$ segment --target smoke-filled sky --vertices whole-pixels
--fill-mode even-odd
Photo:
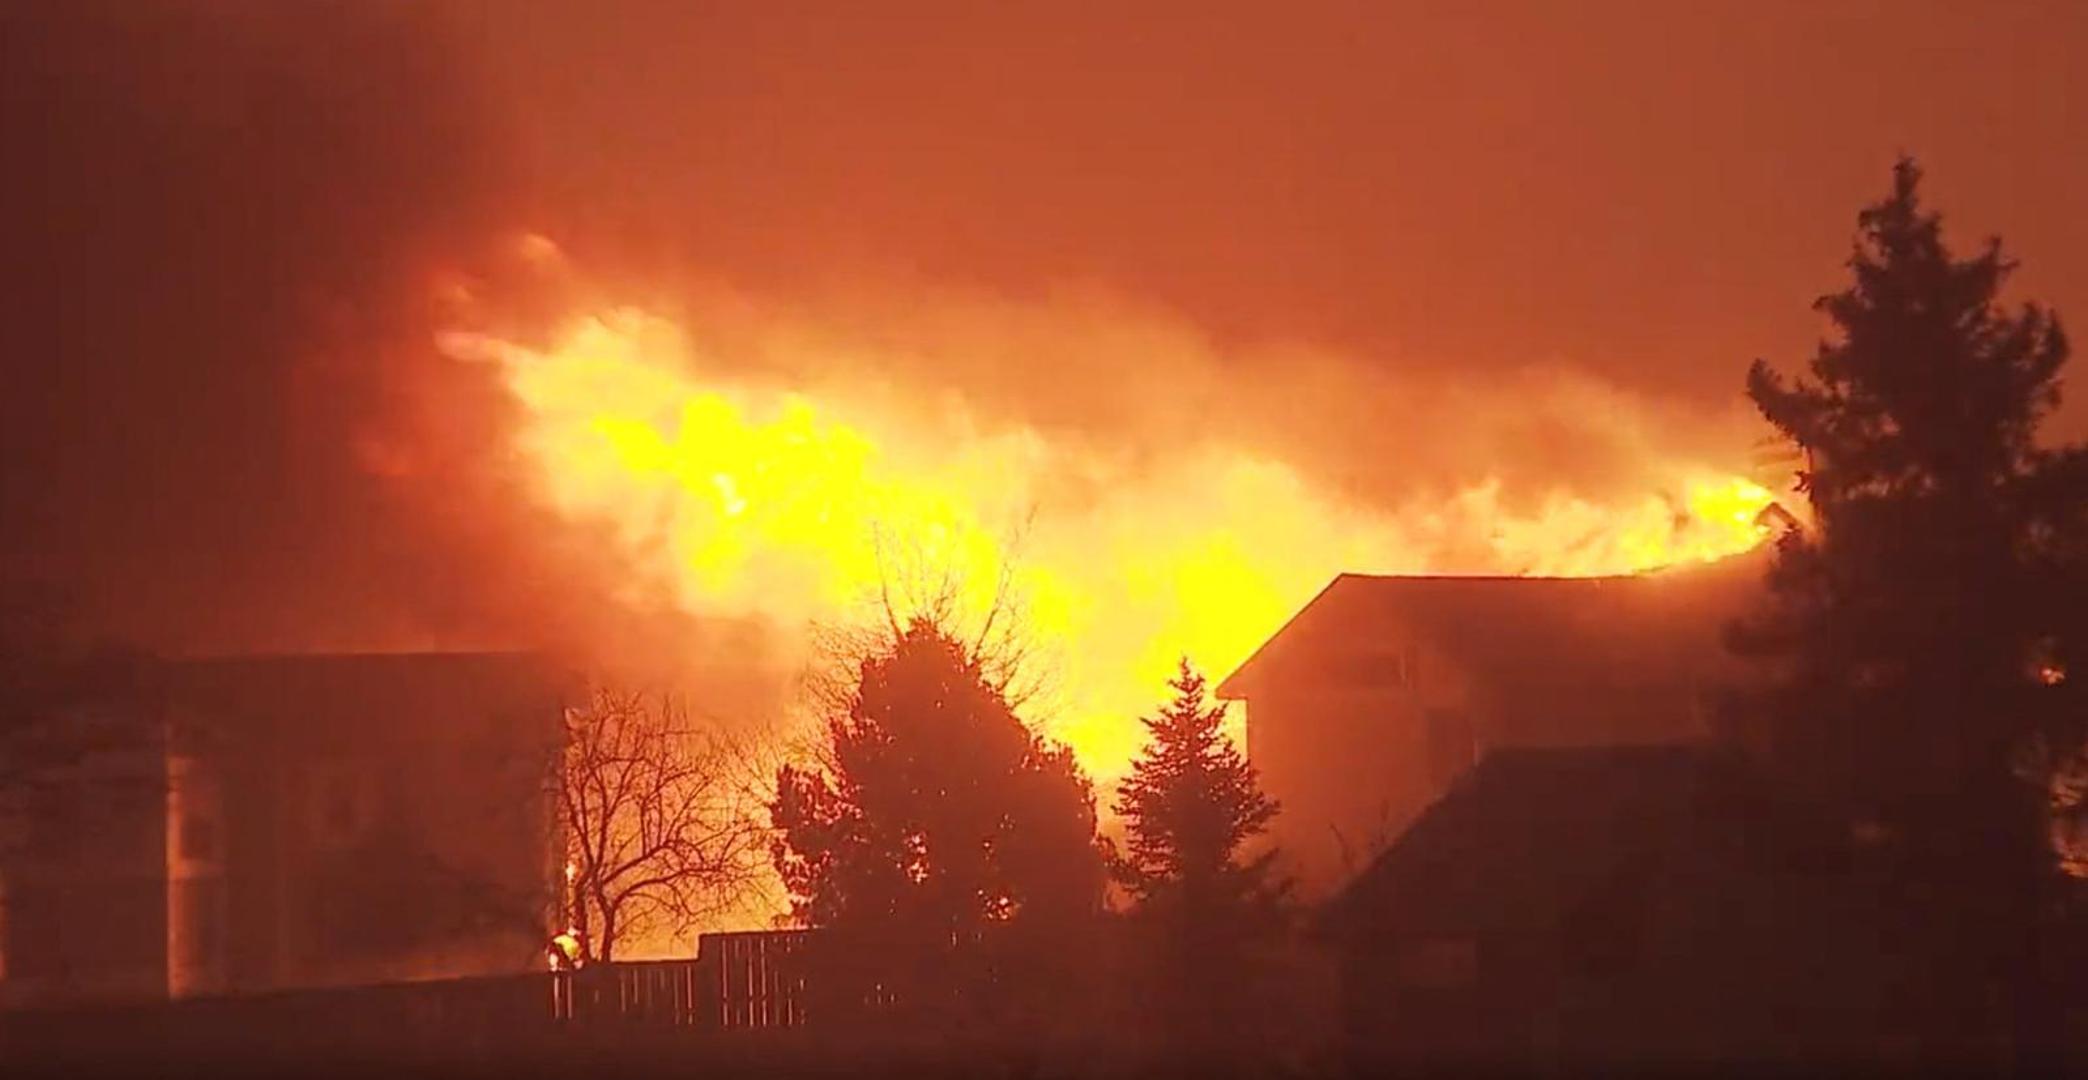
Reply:
[[[518,498],[512,405],[487,369],[446,358],[434,343],[468,305],[480,329],[528,339],[586,304],[638,304],[683,320],[693,336],[767,344],[711,352],[768,380],[961,403],[969,418],[1142,460],[1213,432],[1286,461],[1334,497],[1388,508],[1496,478],[1507,500],[1640,490],[1664,456],[1741,467],[1755,429],[1738,388],[1752,357],[1797,365],[1821,329],[1807,304],[1838,283],[1857,207],[1883,191],[1895,153],[1919,154],[1961,246],[1999,231],[2025,263],[2015,293],[2088,313],[2087,110],[2088,7],[2074,3],[1039,4],[919,3],[134,3],[5,4],[0,36],[7,382],[0,394],[0,503],[8,577],[62,585],[96,624],[170,650],[454,645],[584,636],[600,613],[599,560],[630,555]]]

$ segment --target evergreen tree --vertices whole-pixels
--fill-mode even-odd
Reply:
[[[1143,903],[1174,901],[1191,907],[1233,905],[1268,894],[1273,850],[1243,864],[1236,860],[1241,844],[1264,831],[1280,807],[1260,791],[1255,770],[1222,731],[1225,703],[1207,703],[1206,679],[1184,660],[1169,686],[1177,693],[1159,714],[1141,719],[1150,738],[1119,792],[1115,808],[1126,824],[1128,854],[1117,862],[1118,880]]]
[[[1091,788],[1066,749],[1041,741],[1021,720],[965,647],[930,620],[916,619],[892,640],[887,651],[863,660],[855,690],[826,723],[825,759],[819,767],[783,767],[771,813],[778,836],[773,855],[799,922],[822,930],[821,978],[846,1009],[866,996],[891,998],[893,1006],[948,1022],[955,1011],[1027,1008],[1018,1003],[1056,986],[1056,964],[1074,954],[1068,939],[1099,912],[1105,876]]]
[[[1265,1010],[1256,1007],[1249,947],[1278,927],[1285,884],[1273,879],[1274,849],[1243,860],[1241,847],[1265,830],[1280,808],[1260,790],[1255,770],[1221,729],[1227,707],[1207,701],[1206,680],[1184,660],[1170,685],[1176,695],[1158,714],[1141,719],[1150,737],[1119,792],[1115,807],[1125,824],[1127,852],[1114,864],[1118,880],[1138,902],[1138,911],[1156,941],[1163,1013],[1171,1026],[1208,1050],[1247,1030]]]
[[[1816,302],[1837,333],[1818,347],[1807,377],[1787,381],[1758,360],[1749,373],[1748,392],[1768,420],[1805,450],[1812,528],[1780,540],[1766,608],[1734,629],[1736,649],[1774,663],[1778,677],[1734,714],[1738,732],[1785,770],[1845,807],[1866,835],[1884,837],[1903,897],[1931,898],[1903,905],[1913,940],[1944,946],[1921,962],[1940,987],[1924,1030],[1964,1051],[1986,1037],[1974,1018],[1997,970],[2025,991],[2039,900],[2051,871],[2042,784],[2021,781],[2026,752],[2078,746],[2080,709],[2058,672],[2078,648],[2078,547],[2084,494],[2081,452],[2040,447],[2036,429],[2055,404],[2068,345],[2055,315],[2035,305],[2004,311],[1995,298],[2014,265],[1994,240],[1971,258],[1955,258],[1943,242],[1939,216],[1920,207],[1918,167],[1902,159],[1889,197],[1861,212],[1850,287]]]

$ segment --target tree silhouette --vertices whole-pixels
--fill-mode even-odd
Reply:
[[[613,961],[618,948],[655,929],[682,934],[705,917],[730,909],[755,887],[760,875],[762,830],[732,746],[694,730],[683,707],[670,696],[651,701],[636,693],[597,688],[586,706],[566,711],[564,752],[555,784],[559,825],[567,848],[567,934],[584,960]]]
[[[1900,160],[1890,196],[1860,212],[1850,287],[1816,302],[1837,333],[1818,347],[1807,376],[1788,381],[1757,360],[1747,390],[1766,418],[1802,448],[1808,460],[1801,478],[1815,525],[1780,540],[1766,608],[1733,629],[1736,649],[1776,665],[1768,688],[1738,699],[1734,733],[1765,751],[1786,773],[1846,806],[1865,835],[1883,838],[1908,896],[1931,896],[1911,918],[1931,920],[1915,939],[1949,946],[1928,965],[1951,999],[1925,1027],[1942,1044],[1967,1051],[1983,1037],[1969,1028],[1993,972],[2007,968],[2021,991],[2031,958],[2026,938],[2051,867],[2040,785],[2021,782],[2018,765],[2041,747],[2048,756],[2080,745],[2061,665],[2080,649],[2078,547],[2087,473],[2079,449],[2052,451],[2036,443],[2037,426],[2055,405],[2068,343],[2054,314],[2034,305],[2003,311],[1995,297],[2014,266],[1996,239],[1971,258],[1955,258],[1943,243],[1938,215],[1922,210],[1917,165]]]
[[[1115,808],[1126,825],[1127,853],[1114,864],[1117,878],[1138,901],[1138,910],[1158,938],[1164,1011],[1178,1030],[1186,1028],[1197,1046],[1211,1046],[1215,1035],[1245,1030],[1253,1012],[1244,947],[1276,926],[1285,885],[1272,879],[1275,850],[1241,861],[1241,845],[1264,831],[1279,809],[1259,788],[1256,772],[1221,729],[1227,706],[1207,700],[1205,679],[1184,658],[1173,681],[1174,698],[1156,715],[1142,718],[1149,740],[1119,791]]]
[[[916,618],[897,634],[883,653],[862,661],[855,693],[826,719],[823,764],[780,768],[772,818],[778,833],[772,854],[800,923],[822,929],[823,981],[841,999],[883,998],[894,1007],[948,1015],[1006,1003],[1048,983],[1041,968],[1050,951],[1012,948],[1010,943],[1039,944],[1077,927],[1098,911],[1103,875],[1091,790],[1066,749],[1045,743],[1025,726],[967,648],[928,618]]]
[[[1255,771],[1221,730],[1227,706],[1207,701],[1205,679],[1184,660],[1170,685],[1177,695],[1159,714],[1141,719],[1150,738],[1119,792],[1115,808],[1126,823],[1128,854],[1117,863],[1118,879],[1143,904],[1177,904],[1191,912],[1227,910],[1269,894],[1273,850],[1244,863],[1236,861],[1241,844],[1264,831],[1279,807],[1260,791]]]

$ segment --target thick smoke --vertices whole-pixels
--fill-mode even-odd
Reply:
[[[1741,469],[1756,426],[1737,391],[1746,358],[1797,359],[1813,332],[1802,305],[1833,280],[1852,211],[1901,147],[1932,153],[1947,204],[2026,215],[2077,187],[2055,172],[2016,197],[1986,148],[2050,147],[2039,122],[2012,134],[1948,121],[1927,73],[1878,60],[1957,34],[1940,15],[1895,28],[1910,49],[1854,49],[1837,23],[1738,34],[1747,18],[1517,17],[1549,25],[1512,32],[1444,10],[1387,16],[1370,5],[1214,19],[1195,9],[1090,17],[1056,5],[745,5],[485,3],[131,2],[5,4],[0,103],[12,166],[2,176],[8,382],[0,397],[0,556],[6,581],[57,584],[95,626],[167,651],[588,644],[590,657],[667,653],[733,669],[759,635],[616,590],[615,545],[537,509],[511,441],[511,403],[491,371],[440,356],[437,334],[468,328],[544,345],[565,318],[632,303],[672,318],[733,377],[1036,434],[1114,467],[1085,497],[1072,477],[1055,504],[1108,499],[1107,477],[1172,475],[1186,450],[1212,441],[1286,462],[1331,498],[1404,512],[1493,478],[1510,513],[1564,490],[1597,502],[1659,491],[1673,461]],[[1905,97],[1913,131],[1759,95],[1758,65],[1637,61],[1733,51],[1767,61],[1793,48],[1831,59],[1806,70]],[[2034,270],[2072,249],[2050,216],[2001,219]],[[1667,159],[1648,153],[1751,124],[1786,135]],[[2010,70],[2070,72],[2034,48]],[[2010,42],[2028,49],[2048,36],[2009,22]]]
[[[484,611],[467,548],[443,542],[357,451],[396,412],[397,372],[427,352],[426,276],[504,217],[496,130],[441,28],[405,5],[336,3],[179,5],[127,2],[9,4],[1,16],[0,101],[12,164],[0,178],[9,267],[4,287],[8,387],[0,397],[0,497],[7,578],[64,590],[79,616],[110,632],[168,651],[306,647],[466,629]]]
[[[731,359],[783,382],[957,403],[987,428],[1018,425],[1119,457],[1130,475],[1214,437],[1288,458],[1346,497],[1404,500],[1497,473],[1511,492],[1638,485],[1647,449],[1688,425],[1553,372],[1516,375],[1539,392],[1510,399],[1451,378],[1393,374],[1350,355],[1219,335],[1202,321],[1141,300],[1135,282],[1039,290],[903,274],[904,250],[869,259],[836,232],[832,274],[779,278],[721,232],[731,207],[663,208],[662,233],[716,243],[716,254],[641,243],[602,208],[618,191],[590,169],[565,169],[515,132],[560,130],[494,93],[496,58],[468,46],[462,25],[407,4],[52,4],[8,7],[3,103],[18,162],[3,179],[11,269],[5,290],[10,386],[0,401],[0,489],[8,582],[58,585],[96,628],[169,652],[591,643],[590,653],[660,652],[744,656],[746,628],[694,627],[681,611],[605,591],[618,572],[583,528],[538,517],[511,472],[502,395],[486,374],[441,360],[431,346],[466,300],[544,331],[591,300],[663,302]],[[564,232],[602,293],[585,298],[566,280],[540,299],[543,269],[518,231],[536,225]],[[606,126],[598,137],[657,193],[684,166],[699,189],[718,173],[714,163],[648,159]],[[678,110],[632,103],[630,122],[674,130]],[[738,303],[727,284],[743,275],[769,291]],[[801,260],[814,256],[804,233],[782,233]],[[777,349],[778,327],[803,347]]]

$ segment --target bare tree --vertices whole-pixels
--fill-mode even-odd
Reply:
[[[748,776],[745,753],[722,735],[694,730],[685,707],[671,696],[596,689],[585,706],[567,711],[566,748],[556,787],[561,830],[565,833],[568,928],[583,961],[612,961],[617,949],[647,932],[663,928],[678,933],[745,900],[766,875],[767,837],[757,815],[764,804]]]
[[[1054,686],[1055,674],[1030,631],[1024,595],[1017,578],[1025,529],[1014,528],[1000,538],[1001,553],[989,575],[967,571],[946,554],[930,549],[914,537],[892,535],[879,527],[871,536],[878,576],[874,594],[865,594],[854,616],[812,626],[814,662],[806,674],[805,693],[815,711],[825,715],[845,706],[856,688],[862,663],[887,655],[916,620],[932,625],[959,645],[968,659],[978,666],[980,677],[1018,711],[1040,704]],[[974,594],[983,582],[990,581],[990,592]]]
[[[1353,880],[1374,862],[1398,840],[1401,834],[1400,823],[1388,801],[1380,800],[1376,806],[1374,818],[1354,840],[1337,826],[1329,825],[1329,829],[1337,849],[1336,857],[1340,880]]]

